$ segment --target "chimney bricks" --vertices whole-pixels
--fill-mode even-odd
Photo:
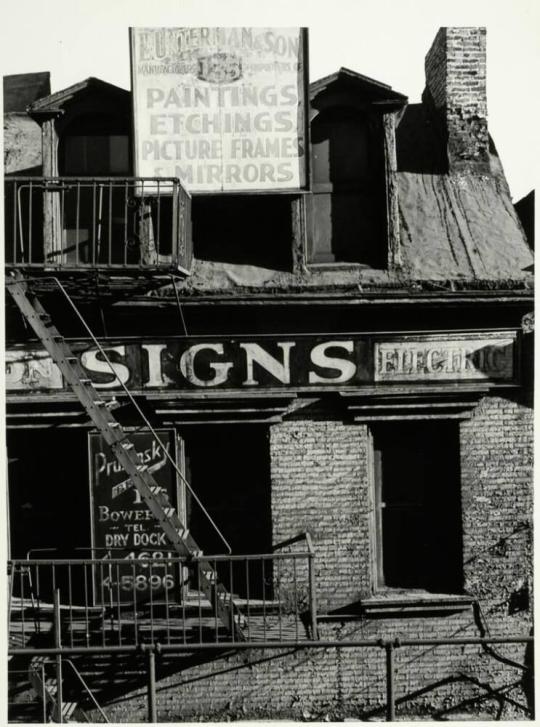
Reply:
[[[474,27],[450,27],[440,29],[426,57],[425,64],[427,97],[434,107],[442,126],[446,140],[449,172],[489,173],[489,141],[487,120],[486,73],[486,29]]]

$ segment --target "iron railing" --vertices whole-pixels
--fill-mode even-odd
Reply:
[[[315,567],[315,552],[310,533],[306,531],[293,537],[275,544],[272,549],[275,554],[278,551],[284,551],[289,553],[298,552],[299,544],[304,544],[307,554],[307,575],[308,591],[310,595],[308,612],[310,637],[314,639],[318,639],[317,617],[318,619]],[[292,573],[288,572],[289,580],[294,584],[297,577],[297,569]],[[306,574],[305,572],[301,575],[305,580]],[[285,581],[285,574],[282,574],[282,580]]]
[[[236,643],[234,649],[238,652],[251,653],[278,650],[283,655],[284,648],[296,652],[299,647],[306,650],[372,650],[382,652],[384,656],[384,693],[379,706],[371,706],[366,717],[396,721],[396,706],[404,706],[415,697],[415,693],[398,693],[396,687],[396,671],[407,672],[410,664],[414,664],[414,669],[418,671],[418,654],[397,669],[395,661],[396,650],[405,652],[410,648],[424,647],[430,651],[436,648],[476,646],[483,649],[499,645],[534,645],[534,637],[517,635],[503,637],[472,637],[468,638],[454,637],[449,638],[375,639],[310,640],[300,643],[292,641],[274,642],[269,641]],[[107,647],[95,647],[91,649],[76,647],[31,648],[25,651],[10,647],[7,653],[11,655],[32,654],[45,654],[63,658],[68,654],[72,655],[133,654],[141,652],[146,656],[146,669],[148,722],[156,724],[159,720],[157,697],[156,656],[163,657],[185,654],[185,646],[157,644],[152,645]],[[525,715],[534,716],[532,704],[519,702],[505,693],[516,687],[513,683],[494,690],[489,683],[476,683],[484,692],[475,701],[495,698],[501,703],[507,703],[520,709]],[[201,654],[220,656],[224,646],[217,643],[206,643],[197,645],[196,650]],[[446,707],[443,701],[441,710],[433,707],[434,718],[455,712],[456,708],[451,705]],[[518,665],[526,674],[532,674],[532,663]],[[437,671],[432,676],[437,679]],[[374,682],[379,678],[374,675]],[[443,663],[447,662],[443,655]]]
[[[177,178],[105,177],[10,177],[5,180],[5,258],[7,267],[43,268],[56,270],[119,269],[173,269],[189,267],[191,244],[190,197]]]
[[[234,632],[224,627],[217,615],[217,602],[211,603],[202,592],[198,562],[208,562],[243,615],[243,632],[247,640],[264,641],[301,641],[314,636],[313,617],[316,612],[312,567],[313,553],[305,550],[299,552],[250,555],[208,555],[186,559],[164,551],[145,552],[137,559],[115,558],[67,559],[31,559],[10,561],[10,594],[9,598],[10,642],[20,648],[34,648],[35,644],[50,645],[54,634],[54,594],[58,593],[61,622],[62,645],[70,648],[116,647],[157,643],[190,646],[211,642],[225,644],[235,643]]]

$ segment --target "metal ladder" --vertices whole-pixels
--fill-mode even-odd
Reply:
[[[217,616],[230,632],[233,641],[246,641],[242,627],[245,621],[232,596],[218,580],[216,572],[209,561],[203,558],[201,550],[176,512],[166,493],[162,492],[146,465],[140,463],[136,450],[128,435],[111,413],[111,403],[101,398],[79,361],[53,323],[51,318],[35,295],[30,292],[28,284],[20,273],[6,281],[8,291],[25,319],[29,323],[82,405],[138,491],[180,558],[196,558],[197,578],[199,587],[209,601]]]

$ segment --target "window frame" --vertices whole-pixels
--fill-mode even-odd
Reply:
[[[401,110],[390,109],[379,112],[381,121],[380,143],[382,144],[382,172],[381,194],[385,197],[381,201],[384,218],[381,225],[382,237],[380,244],[386,246],[386,254],[381,256],[385,261],[383,268],[386,272],[400,272],[402,265],[397,180],[396,128]],[[365,263],[336,260],[325,262],[314,262],[314,220],[313,197],[327,185],[315,184],[312,179],[312,188],[304,200],[304,212],[306,223],[304,239],[304,257],[306,268],[313,271],[333,271],[344,270],[355,271],[379,269]],[[340,98],[338,103],[326,104],[317,111],[311,122],[323,111],[331,109],[335,105],[341,107],[349,107],[367,114],[374,113],[369,105],[352,98],[346,103]],[[312,150],[310,140],[309,155],[311,160]]]
[[[368,528],[369,538],[370,570],[371,596],[375,604],[378,596],[393,596],[406,602],[423,597],[431,601],[443,598],[456,602],[468,601],[463,589],[463,572],[456,574],[456,581],[461,579],[461,586],[442,592],[433,592],[424,587],[389,586],[385,583],[384,568],[383,513],[384,506],[383,495],[382,459],[376,445],[374,432],[372,426],[367,426],[368,503],[369,519]],[[419,422],[426,423],[433,421],[430,416],[409,419],[390,420],[383,417],[373,424],[409,424],[413,426]],[[451,419],[442,419],[445,423],[454,422],[457,427],[457,449],[456,456],[459,464],[461,459],[460,434],[459,423]],[[457,497],[461,508],[463,501],[461,482],[462,477],[458,476],[455,483]],[[460,564],[463,568],[463,546],[462,544]]]

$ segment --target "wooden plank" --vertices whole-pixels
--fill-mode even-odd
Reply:
[[[451,413],[433,414],[411,415],[407,414],[391,415],[386,414],[374,415],[357,416],[352,419],[356,422],[382,421],[400,420],[398,421],[412,420],[450,419],[470,419],[472,415],[470,412],[464,412],[459,414]]]
[[[384,149],[386,190],[386,206],[388,253],[388,267],[391,272],[401,268],[402,262],[400,240],[400,232],[398,198],[397,177],[397,164],[395,134],[395,126],[396,112],[383,114]]]
[[[378,409],[382,410],[411,409],[439,409],[467,407],[476,407],[477,401],[473,401],[443,402],[419,402],[407,404],[390,402],[383,404],[377,404],[349,405],[348,409],[352,411],[361,411],[365,410],[370,411]]]

